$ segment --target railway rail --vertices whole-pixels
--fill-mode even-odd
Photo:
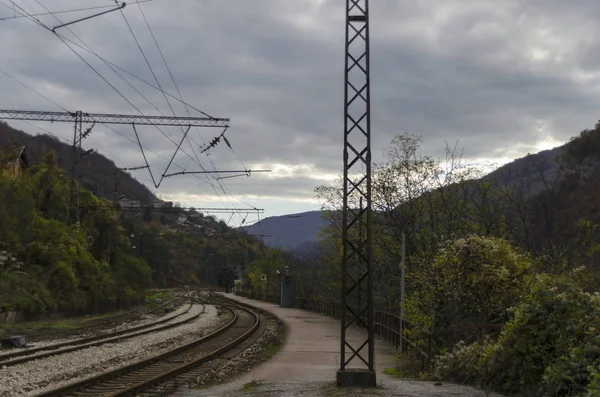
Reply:
[[[169,298],[164,302],[154,308],[138,307],[127,312],[109,316],[96,320],[92,320],[86,325],[74,328],[67,331],[63,330],[59,331],[47,330],[38,330],[31,332],[26,331],[21,333],[29,340],[38,340],[42,338],[46,338],[50,335],[60,335],[64,336],[80,334],[87,330],[95,328],[105,328],[115,324],[119,324],[127,320],[135,320],[145,315],[149,315],[172,304],[188,294],[189,291],[177,291],[175,295]]]
[[[147,359],[109,371],[99,375],[49,391],[38,394],[38,397],[69,396],[133,396],[162,394],[165,388],[173,387],[173,382],[177,383],[177,378],[199,368],[204,364],[210,362],[249,338],[260,327],[260,317],[252,310],[232,304],[219,306],[231,313],[231,321],[209,334],[199,338],[192,342]]]
[[[195,320],[204,313],[205,309],[204,304],[192,295],[185,295],[185,297],[180,297],[177,299],[189,299],[190,303],[186,310],[173,316],[166,317],[154,322],[122,330],[60,343],[7,353],[0,356],[0,368],[6,366],[12,366],[39,359],[80,350],[87,348],[130,338],[179,326]],[[183,320],[167,324],[161,326],[157,326],[173,320],[189,312],[195,303],[199,303],[203,305],[201,312]]]

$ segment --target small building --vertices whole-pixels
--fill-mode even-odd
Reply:
[[[141,205],[139,201],[127,199],[128,198],[121,198],[118,202],[120,208],[137,208],[141,207]]]
[[[23,146],[16,149],[14,154],[12,155],[11,160],[6,163],[4,167],[4,171],[10,175],[16,177],[20,177],[23,171],[29,167],[29,164],[27,156],[26,148],[27,147]]]

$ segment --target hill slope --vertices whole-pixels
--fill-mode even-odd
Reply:
[[[325,226],[322,211],[312,211],[303,213],[269,217],[264,219],[252,225],[241,228],[250,234],[259,235],[263,235],[263,240],[265,244],[272,248],[281,248],[285,250],[289,250],[297,248],[305,243],[318,242],[321,229]]]
[[[247,233],[264,235],[263,240],[269,247],[280,248],[298,253],[302,256],[311,255],[319,248],[319,233],[325,225],[322,211],[312,211],[304,213],[270,217],[250,226],[242,227]],[[522,157],[504,165],[481,178],[485,180],[493,181],[500,187],[518,187],[522,190],[526,190],[525,195],[530,198],[537,196],[547,188],[545,184],[554,184],[560,172],[560,163],[557,159],[575,145],[576,140],[558,147]]]
[[[139,201],[144,204],[150,204],[159,200],[149,189],[126,172],[119,171],[115,163],[97,152],[84,157],[84,161],[81,166],[83,186],[98,196],[113,200],[116,186],[118,194],[132,200]],[[13,147],[26,146],[27,154],[30,165],[39,164],[44,155],[50,151],[54,151],[57,155],[59,167],[70,173],[73,154],[71,145],[62,142],[56,138],[46,134],[34,136],[13,128],[6,123],[0,121],[0,148],[9,150]],[[115,179],[118,172],[118,180]]]

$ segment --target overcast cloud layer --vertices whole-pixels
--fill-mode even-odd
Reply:
[[[600,2],[589,0],[425,0],[419,1],[371,0],[372,112],[373,151],[376,160],[394,134],[407,131],[424,135],[424,153],[441,156],[445,142],[458,142],[469,158],[502,163],[541,149],[557,146],[598,120],[600,47]],[[228,197],[214,180],[190,176],[167,178],[156,193],[187,205],[210,207],[232,206],[265,208],[265,216],[319,208],[313,190],[316,185],[329,182],[341,172],[344,40],[344,0],[155,0],[141,4],[185,101],[215,117],[231,117],[231,129],[226,133],[236,154],[221,144],[208,155],[200,154],[200,147],[221,132],[214,129],[192,130],[192,147],[185,144],[171,171],[198,170],[195,151],[206,169],[270,168],[274,173],[223,180]],[[23,81],[66,109],[92,112],[137,113],[133,108],[52,33],[24,18],[0,20],[0,69]],[[99,55],[151,83],[157,85],[119,11],[72,25],[71,30]],[[120,134],[98,125],[83,146],[96,148],[122,168],[144,165],[131,127],[114,127]],[[151,103],[146,101],[96,57],[73,47],[144,114],[172,114],[161,92],[124,75]],[[136,4],[129,4],[123,11],[146,54],[163,89],[178,96]],[[182,132],[175,128],[164,129],[165,136],[155,129],[139,127],[154,174],[161,175]],[[59,108],[0,73],[0,109],[61,110]],[[45,11],[40,3],[54,11],[111,4],[104,0],[82,1],[68,0],[13,1],[33,14]],[[71,138],[72,125],[35,124],[61,137]],[[12,2],[0,0],[0,18],[19,15],[7,7]],[[96,11],[56,15],[65,23]],[[43,132],[29,123],[10,123],[33,134]],[[186,116],[186,109],[174,100],[170,101],[177,115]],[[135,172],[136,178],[151,186],[151,181],[146,171]],[[38,17],[51,28],[59,23],[51,15]],[[65,27],[56,31],[79,43]]]

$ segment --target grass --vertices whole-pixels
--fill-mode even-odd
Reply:
[[[263,381],[261,380],[257,380],[253,379],[253,380],[243,385],[243,386],[241,390],[243,392],[250,392],[252,391],[263,383]]]
[[[75,317],[63,319],[48,319],[18,323],[10,323],[0,322],[0,334],[12,334],[24,332],[48,331],[67,331],[89,325],[100,320],[127,313],[134,308],[111,312],[102,314],[79,317]],[[158,306],[159,299],[163,302],[174,294],[174,289],[148,289],[146,296],[146,307],[151,308]]]
[[[14,323],[0,323],[0,332],[7,333],[11,333],[27,331],[38,331],[42,330],[57,331],[66,331],[85,326],[95,321],[121,314],[126,313],[126,311],[118,311],[94,316],[78,317],[56,320],[42,320],[12,324]]]
[[[163,302],[174,294],[174,290],[170,289],[151,289],[147,291],[145,298],[146,304],[148,306],[157,306],[159,298]]]
[[[285,330],[283,326],[281,326],[278,331],[271,339],[267,347],[263,352],[262,361],[267,360],[271,358],[280,351],[283,345],[284,340],[285,336]]]
[[[412,378],[408,373],[400,369],[392,368],[384,368],[384,373],[399,379],[407,379]]]

